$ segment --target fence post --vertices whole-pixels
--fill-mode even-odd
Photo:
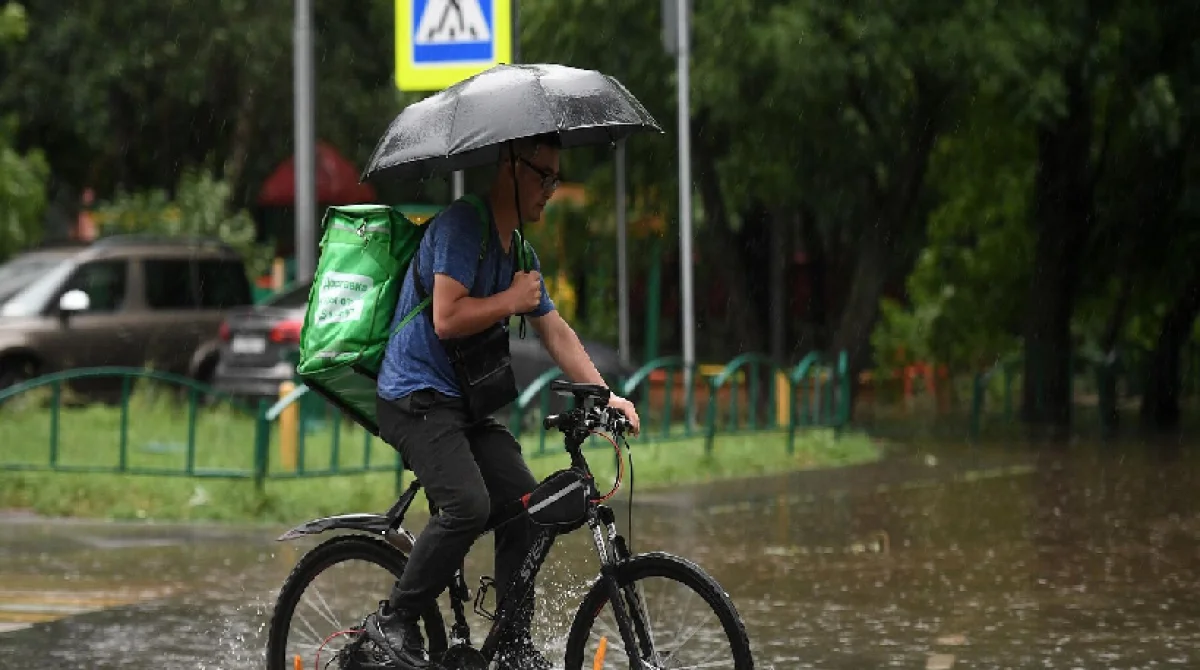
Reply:
[[[849,424],[852,407],[852,385],[856,382],[852,378],[848,363],[848,353],[844,350],[839,353],[838,372],[842,382],[840,389],[840,396],[837,409],[838,415],[835,431],[835,438],[839,438],[844,428]]]
[[[707,380],[709,387],[709,393],[707,411],[705,448],[706,454],[711,454],[714,445],[716,417],[717,410],[716,405],[716,395],[718,391],[716,380],[720,377],[718,376]]]
[[[56,469],[58,464],[59,449],[60,408],[62,399],[61,382],[56,380],[52,384],[50,439],[50,445],[49,464],[52,469]]]
[[[260,399],[256,419],[254,458],[254,478],[256,490],[262,492],[267,474],[269,457],[270,423],[266,416],[268,408],[266,399]]]
[[[127,470],[128,460],[128,439],[129,409],[131,390],[131,378],[127,375],[123,375],[121,382],[120,415],[119,424],[119,471],[124,472]]]
[[[788,399],[788,409],[787,407],[788,423],[787,452],[790,455],[794,454],[795,444],[796,416],[796,411],[795,407],[796,401],[796,387],[798,382],[789,378],[789,383],[787,391]]]

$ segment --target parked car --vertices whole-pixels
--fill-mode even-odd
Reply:
[[[305,314],[311,283],[306,282],[286,289],[258,305],[232,311],[220,328],[221,352],[213,383],[218,389],[238,395],[263,397],[278,396],[280,384],[293,379],[300,332]],[[554,362],[541,344],[532,328],[527,328],[526,339],[519,339],[516,327],[510,329],[513,372],[519,388],[525,389],[539,376],[554,366]],[[622,366],[616,350],[599,343],[585,340],[583,344],[602,375],[614,381],[629,376],[634,369]]]
[[[236,251],[217,240],[124,235],[103,238],[92,243],[41,249],[21,254],[0,266],[0,388],[49,372],[84,367],[106,366],[149,367],[209,382],[218,360],[218,329],[229,308],[251,304],[251,291],[242,260]],[[96,384],[79,383],[76,390],[87,391]]]

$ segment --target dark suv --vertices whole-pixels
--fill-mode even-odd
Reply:
[[[216,240],[141,236],[113,236],[86,245],[41,249],[24,253],[0,265],[0,388],[44,373],[73,368],[100,366],[148,367],[208,381],[215,369],[219,348],[218,330],[228,308],[251,304],[251,290],[240,255],[230,247]]]

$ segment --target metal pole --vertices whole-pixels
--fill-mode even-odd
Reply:
[[[690,142],[689,61],[690,45],[688,26],[689,21],[687,0],[676,0],[677,30],[678,47],[677,52],[677,97],[679,136],[680,265],[681,269],[683,361],[685,368],[685,382],[691,387],[695,364],[692,252],[692,214],[691,191]]]
[[[316,250],[315,217],[316,211],[315,162],[315,134],[313,52],[311,21],[311,0],[294,0],[294,73],[295,215],[294,234],[295,240],[296,282],[309,280],[315,272]]]
[[[457,200],[464,195],[465,187],[465,179],[463,171],[459,170],[453,172],[453,199]]]
[[[520,37],[519,8],[520,0],[511,0],[511,42],[512,64],[520,63]]]
[[[618,325],[619,329],[618,352],[622,365],[628,365],[631,360],[629,322],[629,291],[627,253],[627,217],[626,194],[626,152],[625,139],[617,141],[616,152],[616,211],[617,233],[618,285]]]

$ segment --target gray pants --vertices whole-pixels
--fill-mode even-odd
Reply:
[[[418,537],[404,573],[394,588],[390,605],[416,613],[422,604],[437,598],[448,585],[476,539],[488,527],[490,518],[504,511],[511,513],[511,502],[534,489],[537,483],[522,456],[519,444],[506,427],[491,419],[471,424],[460,400],[426,389],[393,401],[377,399],[377,415],[381,438],[399,450],[408,468],[414,471],[428,498],[439,510]],[[538,529],[523,515],[495,529],[495,583],[499,602],[534,540]],[[529,601],[517,620],[528,628],[532,605]]]

